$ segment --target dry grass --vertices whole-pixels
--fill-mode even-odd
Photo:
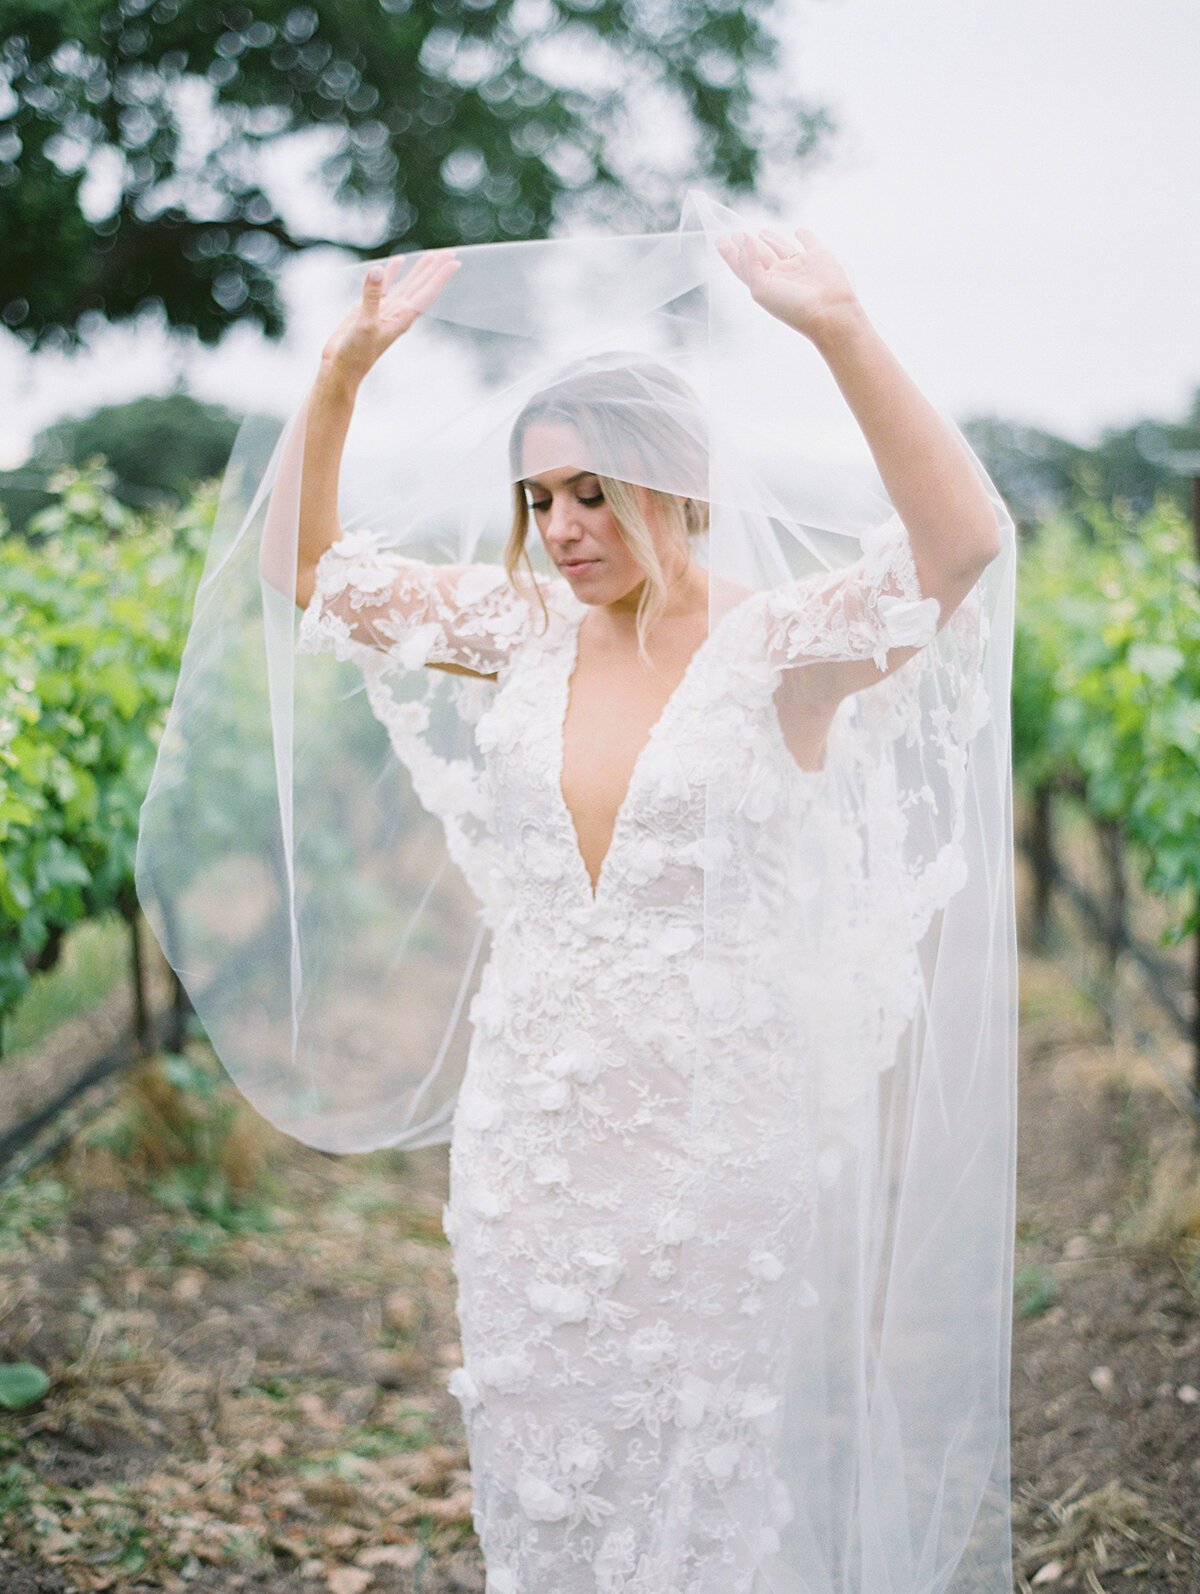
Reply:
[[[1181,1246],[1200,1239],[1200,1155],[1192,1135],[1150,1146],[1141,1190],[1135,1195],[1130,1211],[1122,1225],[1121,1238],[1131,1244],[1149,1249],[1175,1251]]]
[[[1066,1579],[1078,1586],[1079,1580],[1094,1594],[1106,1594],[1101,1579],[1106,1572],[1132,1577],[1155,1568],[1171,1557],[1174,1542],[1200,1549],[1200,1542],[1156,1515],[1144,1496],[1114,1478],[1099,1488],[1072,1500],[1084,1481],[1080,1479],[1055,1500],[1036,1502],[1038,1508],[1032,1519],[1033,1537],[1018,1545],[1017,1581],[1022,1594]],[[1037,1497],[1026,1492],[1026,1501],[1035,1502]]]

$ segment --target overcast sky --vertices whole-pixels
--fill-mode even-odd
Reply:
[[[772,205],[776,225],[811,227],[844,262],[864,303],[918,378],[958,419],[988,411],[1087,441],[1101,429],[1150,415],[1175,420],[1200,382],[1200,7],[1191,0],[1010,0],[987,6],[955,0],[781,0],[789,19],[789,60],[805,95],[828,104],[841,127],[821,165],[786,182]],[[11,335],[0,331],[0,467],[20,464],[34,432],[60,415],[168,389],[181,369],[198,395],[241,407],[288,408],[306,383],[323,330],[321,279],[339,257],[325,254],[291,267],[286,288],[295,313],[294,336],[280,348],[238,329],[215,350],[173,351],[156,335],[113,330],[82,356],[29,358]]]

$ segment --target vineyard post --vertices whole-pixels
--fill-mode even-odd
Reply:
[[[1179,450],[1152,445],[1145,450],[1146,456],[1157,464],[1161,464],[1190,479],[1192,519],[1196,556],[1200,562],[1200,450]],[[1193,1109],[1200,1126],[1200,926],[1193,935],[1192,1000],[1193,1077],[1192,1081]]]
[[[1047,780],[1038,784],[1032,795],[1032,812],[1029,836],[1034,886],[1033,919],[1034,944],[1044,949],[1048,944],[1053,873],[1053,836],[1052,783]]]
[[[150,1048],[149,1034],[150,1025],[145,976],[139,933],[138,912],[136,908],[124,915],[129,934],[130,969],[133,987],[135,1045],[145,1054]]]
[[[127,881],[118,895],[118,908],[129,934],[129,963],[133,1000],[133,1032],[135,1046],[145,1057],[153,1047],[153,1027],[145,966],[139,932],[140,908],[131,882]]]
[[[1126,887],[1122,828],[1118,820],[1106,818],[1096,821],[1096,828],[1104,861],[1105,886],[1103,946],[1107,981],[1110,989],[1114,987],[1121,952],[1126,936]],[[1113,1031],[1112,1011],[1105,1009],[1106,1031],[1111,1039]]]
[[[1193,934],[1192,1022],[1193,1028],[1193,1109],[1200,1122],[1200,926]],[[1200,457],[1192,456],[1191,471],[1191,504],[1194,538],[1197,561],[1200,562]]]
[[[183,963],[180,929],[172,899],[168,896],[159,903],[162,923],[162,951],[170,971],[171,1003],[162,1044],[167,1052],[182,1053],[185,1045],[187,1028],[187,1014],[193,1010],[185,988],[176,971]]]

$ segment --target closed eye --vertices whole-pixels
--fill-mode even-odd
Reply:
[[[604,501],[602,493],[591,497],[580,496],[578,500],[581,504],[590,507],[596,507]],[[540,502],[530,501],[529,507],[535,511],[541,512],[550,509],[550,501]]]

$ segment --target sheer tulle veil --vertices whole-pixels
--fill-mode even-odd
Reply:
[[[1009,705],[1016,548],[1012,517],[960,432],[993,505],[1003,550],[940,628],[919,593],[886,599],[891,639],[923,644],[902,668],[838,705],[820,785],[747,792],[708,778],[703,747],[678,778],[703,783],[704,936],[678,952],[695,967],[690,1179],[679,1223],[684,1265],[720,1266],[721,1213],[733,1198],[724,1150],[730,1115],[753,1110],[758,1091],[816,1170],[812,1221],[789,1236],[764,1236],[759,1267],[780,1267],[779,1244],[801,1248],[790,1304],[788,1383],[762,1409],[796,1511],[768,1543],[747,1545],[769,1594],[1010,1594],[1008,1406],[1015,1159],[1015,977]],[[334,1153],[429,1145],[449,1139],[488,941],[506,905],[477,726],[496,684],[421,666],[428,638],[401,627],[391,647],[308,648],[293,586],[305,400],[284,421],[246,421],[229,462],[176,692],[141,815],[136,880],[142,907],[225,1067],[253,1106],[291,1136]],[[710,581],[710,634],[748,592],[776,592],[893,553],[904,533],[859,431],[816,348],[757,306],[717,251],[716,236],[746,227],[735,212],[692,190],[675,231],[461,247],[458,274],[363,383],[342,466],[344,547],[464,567],[461,597],[495,590],[512,530],[522,414],[569,417],[588,457],[538,457],[540,468],[572,465],[672,496]],[[773,813],[773,914],[758,969],[732,966],[729,948],[740,905],[725,842],[747,801]],[[765,1082],[739,1068],[737,1036],[763,981],[786,984],[794,1013],[793,1039]],[[514,575],[536,629],[546,558],[534,534]],[[806,658],[837,657],[839,639],[814,635]],[[343,309],[360,293],[361,266],[343,279]]]

